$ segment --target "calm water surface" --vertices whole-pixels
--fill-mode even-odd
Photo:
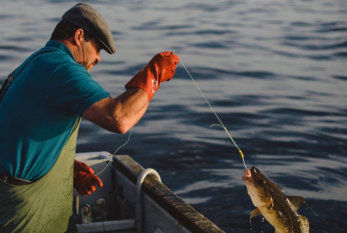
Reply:
[[[346,232],[347,200],[347,2],[343,0],[309,1],[281,0],[186,1],[181,0],[169,1],[150,0],[146,1],[126,1],[96,0],[88,1],[103,14],[109,23],[116,41],[117,52],[114,57],[102,52],[102,61],[92,72],[93,77],[115,97],[124,91],[124,85],[155,53],[166,50],[172,50],[180,56],[201,87],[235,140],[244,153],[248,166],[256,166],[284,188],[286,195],[302,195],[308,199],[299,212],[310,220],[311,232]],[[273,228],[260,217],[254,218],[250,227],[249,214],[254,208],[241,178],[244,169],[237,151],[222,129],[208,127],[218,122],[181,65],[179,65],[174,80],[163,84],[151,103],[145,116],[134,128],[130,143],[119,152],[131,156],[145,167],[152,167],[160,173],[167,186],[227,232],[273,232]],[[2,1],[0,9],[0,82],[30,54],[44,46],[61,15],[76,2],[59,0]],[[78,141],[78,152],[106,150],[112,152],[127,140],[127,135],[114,135],[83,120]]]

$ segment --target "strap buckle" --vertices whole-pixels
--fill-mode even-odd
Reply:
[[[9,74],[7,78],[9,86],[13,81],[14,79],[13,75],[13,72]]]

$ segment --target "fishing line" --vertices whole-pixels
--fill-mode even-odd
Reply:
[[[188,70],[184,64],[182,60],[180,60],[181,63],[188,74],[205,100],[220,123],[221,124],[214,124],[209,127],[211,127],[218,126],[223,128],[231,140],[238,150],[239,153],[243,161],[243,164],[246,169],[247,169],[247,166],[246,166],[243,153],[231,136],[227,129],[222,122],[213,108],[200,88]]]
[[[120,148],[121,148],[126,145],[127,145],[130,140],[131,134],[132,134],[133,126],[130,130],[128,138],[126,142],[116,149],[116,150],[113,154],[113,156],[116,155],[116,154]],[[94,175],[97,176],[104,172],[111,162],[110,160],[106,166],[105,166],[103,170],[96,174]]]
[[[181,63],[188,74],[192,80],[203,97],[220,123],[221,124],[214,124],[210,126],[210,128],[216,126],[222,127],[225,131],[237,149],[243,161],[243,165],[247,170],[247,166],[246,166],[244,157],[243,153],[239,147],[237,145],[228,131],[228,129],[226,128],[213,108],[200,88],[188,70],[184,64],[182,60],[180,60]],[[113,157],[117,153],[119,149],[128,144],[128,141],[129,143],[133,128],[131,128],[129,134],[127,141],[119,147],[116,150],[113,154]],[[94,175],[97,176],[104,172],[111,162],[109,162],[104,168],[103,170],[96,174]]]

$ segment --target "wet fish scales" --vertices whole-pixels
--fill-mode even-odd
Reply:
[[[298,214],[297,210],[305,201],[304,197],[294,196],[285,196],[280,186],[276,184],[261,172],[255,166],[250,169],[245,170],[244,176],[242,177],[246,184],[249,196],[251,197],[253,204],[258,208],[251,212],[251,218],[256,216],[262,214],[265,218],[275,229],[275,233],[309,233],[309,221],[303,216]]]

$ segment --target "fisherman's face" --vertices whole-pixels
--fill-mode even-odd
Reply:
[[[86,41],[83,36],[81,39],[81,45],[78,49],[78,52],[76,58],[76,62],[82,65],[90,72],[90,71],[95,65],[101,61],[100,54],[101,48],[98,42],[94,38],[90,39],[92,40]]]

